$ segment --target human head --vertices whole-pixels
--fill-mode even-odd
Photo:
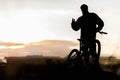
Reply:
[[[88,12],[88,6],[86,4],[82,4],[80,8],[83,13],[86,12]]]

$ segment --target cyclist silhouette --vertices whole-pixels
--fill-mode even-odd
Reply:
[[[96,38],[96,33],[100,31],[100,29],[101,31],[104,25],[104,23],[100,17],[95,13],[90,13],[88,10],[88,6],[86,4],[82,4],[80,8],[82,12],[82,16],[80,16],[75,22],[75,19],[72,19],[71,26],[73,30],[78,31],[80,28],[81,30],[81,38],[83,45],[84,43],[83,47],[83,51],[86,65],[89,64],[89,56],[88,51],[89,51],[94,60],[97,60],[93,58],[96,58],[96,52],[95,54],[96,48],[95,41],[94,41]],[[89,48],[90,46],[90,50]],[[97,61],[93,61],[95,62]]]

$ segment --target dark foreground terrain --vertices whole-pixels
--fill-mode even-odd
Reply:
[[[0,67],[0,80],[66,80],[88,80],[86,79],[93,80],[120,80],[119,71],[120,64],[102,64],[101,63],[99,67],[94,67],[87,69],[79,68],[78,66],[71,68],[70,69],[66,68],[65,61],[66,60],[65,58],[53,57],[41,57],[43,56],[37,57],[30,56],[28,57],[11,57],[7,58],[7,64],[1,64]],[[106,58],[101,60],[102,63],[106,61]]]

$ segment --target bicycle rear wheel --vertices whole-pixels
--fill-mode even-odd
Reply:
[[[99,61],[101,50],[101,45],[99,40],[94,41],[96,42],[96,53],[97,57],[96,55],[96,61],[100,62]]]

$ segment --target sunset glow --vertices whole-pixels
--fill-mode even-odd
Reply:
[[[8,55],[8,56],[13,54],[8,51],[8,54],[5,49],[15,49],[15,51],[14,55],[18,55],[17,53],[24,52],[19,55],[27,55],[28,54],[37,55],[37,53],[48,55],[49,53],[49,56],[52,49],[48,50],[43,50],[43,52],[38,51],[41,46],[36,49],[35,47],[36,53],[34,50],[29,52],[26,47],[30,46],[30,43],[38,42],[46,40],[59,40],[69,41],[77,43],[77,38],[79,38],[80,34],[79,35],[80,31],[76,32],[71,29],[71,22],[72,18],[73,18],[77,19],[80,15],[81,17],[81,12],[79,8],[81,4],[85,3],[88,4],[90,12],[94,12],[98,14],[103,20],[105,24],[103,31],[107,32],[109,34],[107,35],[103,35],[97,34],[97,39],[101,40],[102,48],[102,54],[100,54],[104,56],[113,55],[119,57],[120,57],[120,29],[119,31],[120,23],[120,4],[119,6],[120,1],[118,0],[110,0],[109,2],[104,0],[90,0],[92,1],[86,0],[38,0],[0,0],[0,41],[4,42],[6,44],[1,43],[0,45],[1,55],[4,55],[1,53],[4,53]],[[21,43],[21,45],[6,45],[10,43],[7,42],[17,43]],[[74,48],[79,48],[76,45],[72,46],[69,45],[68,50]],[[54,42],[48,41],[49,42],[51,42],[51,47],[53,44],[57,45]],[[63,57],[63,54],[59,54],[59,56],[62,55]],[[49,46],[46,42],[46,46]],[[30,47],[34,49],[34,46]],[[50,54],[53,55],[58,55],[56,54]],[[65,47],[64,45],[60,47]]]

